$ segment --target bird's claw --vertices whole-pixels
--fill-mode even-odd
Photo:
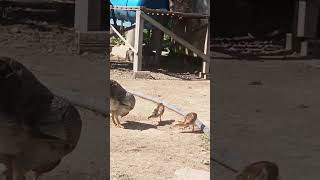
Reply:
[[[119,128],[124,128],[124,126],[120,124],[119,124],[115,126]]]

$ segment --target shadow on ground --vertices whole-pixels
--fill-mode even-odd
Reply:
[[[157,124],[159,125],[157,126],[164,126],[174,124],[172,123],[176,120],[163,120]]]
[[[140,131],[144,130],[153,129],[157,129],[157,126],[145,123],[138,122],[134,121],[127,121],[121,125],[125,126],[124,127],[124,129],[135,130],[140,130]]]
[[[199,130],[196,130],[192,132],[192,130],[185,130],[187,131],[182,131],[179,133],[190,133],[199,134],[203,134],[203,131]]]

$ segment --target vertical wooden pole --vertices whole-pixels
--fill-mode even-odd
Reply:
[[[155,59],[154,59],[155,61],[153,65],[159,66],[160,62],[159,59],[160,61],[160,59],[162,48],[161,44],[163,39],[163,32],[158,29],[157,30],[156,28],[152,30],[152,49],[155,49],[156,50]]]
[[[204,47],[204,54],[208,55],[209,57],[210,55],[210,24],[208,20],[208,23],[206,35]],[[204,78],[206,79],[206,77],[209,72],[210,62],[207,62],[203,60],[202,65],[202,74],[204,74]]]
[[[300,37],[304,37],[305,33],[305,29],[306,15],[306,7],[307,3],[306,0],[299,0],[298,3],[298,13],[297,28],[296,26],[297,30],[297,36]]]
[[[134,53],[133,70],[134,72],[141,71],[142,69],[142,52],[143,36],[144,24],[144,20],[141,16],[141,10],[137,10],[136,13],[136,19],[135,34],[135,38],[134,47],[137,51],[137,53]]]

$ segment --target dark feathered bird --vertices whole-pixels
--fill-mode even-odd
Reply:
[[[279,176],[279,169],[277,165],[275,163],[266,161],[260,161],[251,164],[244,168],[245,169],[238,174],[237,173],[236,180],[278,180]]]
[[[126,91],[119,83],[114,80],[111,80],[110,89],[110,112],[112,117],[111,117],[114,124],[117,127],[123,128],[118,118],[118,116],[124,117],[125,116],[135,107],[135,103],[136,101],[134,95]]]
[[[0,91],[0,163],[6,164],[8,171],[7,170],[8,179],[23,180],[28,172],[33,171],[41,173],[41,169],[50,169],[56,166],[58,161],[68,154],[73,151],[77,144],[80,136],[82,124],[80,116],[77,110],[71,103],[64,99],[56,96],[47,88],[25,67],[20,63],[9,57],[0,57],[0,82],[1,86]],[[34,179],[38,179],[35,175]]]

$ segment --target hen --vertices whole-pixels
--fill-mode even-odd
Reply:
[[[277,180],[279,175],[279,171],[278,167],[275,163],[266,161],[260,161],[251,164],[248,166],[240,173],[236,176],[236,180]]]
[[[125,116],[135,107],[135,103],[136,101],[134,95],[126,91],[117,81],[113,80],[111,80],[110,89],[110,111],[112,118],[112,120],[115,126],[121,128],[123,128],[118,118],[118,116],[124,117]]]
[[[1,85],[0,92],[0,163],[6,164],[8,179],[21,180],[25,180],[27,173],[34,171],[36,172],[44,168],[52,166],[54,168],[61,159],[68,154],[73,151],[77,144],[80,136],[82,124],[79,113],[73,105],[66,100],[56,96],[39,81],[28,69],[18,62],[8,57],[0,57],[0,81]],[[33,179],[38,179],[35,175]]]
[[[173,126],[175,127],[179,127],[184,129],[185,128],[190,126],[191,124],[192,126],[192,133],[194,130],[195,122],[197,118],[197,114],[193,112],[188,113],[184,118],[184,121],[183,122],[179,121],[178,123]]]
[[[152,113],[148,118],[148,119],[152,118],[156,118],[158,117],[160,118],[160,122],[159,123],[161,122],[161,116],[163,115],[165,108],[165,107],[162,103],[158,103],[157,106]]]

